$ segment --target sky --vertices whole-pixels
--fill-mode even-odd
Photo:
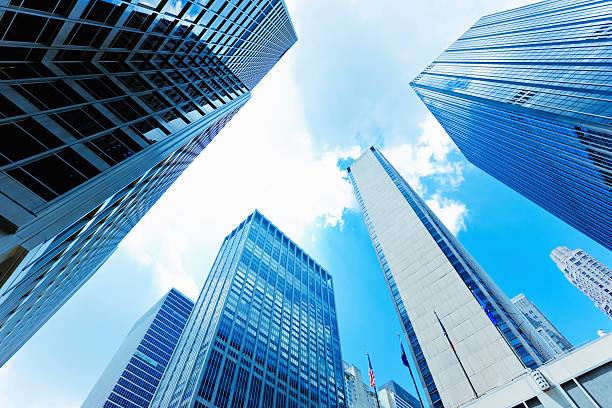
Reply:
[[[123,241],[116,253],[0,370],[0,406],[6,408],[79,407],[136,320],[173,286],[195,300],[225,235],[256,208],[322,264],[333,276],[343,359],[367,373],[366,350],[371,354],[378,385],[392,379],[414,394],[409,376],[401,363],[396,332],[400,331],[393,305],[343,168],[372,144],[378,146],[509,297],[524,292],[575,345],[596,338],[596,330],[612,331],[612,323],[582,294],[571,285],[548,256],[557,245],[583,249],[604,263],[612,266],[612,253],[468,163],[409,87],[409,81],[481,16],[531,2],[515,0],[430,0],[423,2],[344,0],[286,0],[299,40],[253,91],[251,100],[230,122]]]

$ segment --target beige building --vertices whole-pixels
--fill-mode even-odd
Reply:
[[[457,407],[523,374],[527,368],[535,369],[554,355],[538,333],[507,297],[379,151],[372,147],[349,167],[348,173],[393,300],[408,343],[408,347],[429,403],[433,407]]]

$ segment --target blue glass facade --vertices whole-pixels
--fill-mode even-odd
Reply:
[[[11,135],[0,142],[0,366],[85,283],[114,251],[118,244],[184,170],[249,99],[251,90],[297,39],[283,0],[193,1],[163,0],[63,0],[43,1],[13,0],[0,3],[0,135]]]
[[[115,408],[144,408],[148,407],[155,392],[192,310],[194,302],[173,288],[135,324],[117,353],[88,397],[83,405],[84,408],[94,407]]]
[[[461,245],[397,171],[376,148],[371,147],[370,151],[421,222],[480,306],[484,309],[490,320],[525,368],[535,368],[552,356],[549,350],[535,344],[531,335],[525,333],[508,309],[512,307],[511,303],[501,299],[501,292]],[[409,346],[409,350],[430,404],[436,408],[444,406],[422,349],[399,290],[369,214],[354,177],[349,166],[348,171],[349,180],[352,185],[391,295],[393,299],[398,317],[403,327]]]
[[[612,249],[612,101],[612,32],[610,25],[612,5],[609,1],[589,0],[548,0],[531,5],[483,17],[467,31],[411,82],[413,89],[444,128],[469,161],[545,209],[608,248]]]
[[[209,274],[189,320],[152,403],[152,407],[177,408],[232,407],[251,408],[345,407],[345,398],[342,363],[338,333],[332,279],[328,273],[260,213],[256,211],[226,237]]]

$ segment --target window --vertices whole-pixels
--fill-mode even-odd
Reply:
[[[612,406],[612,395],[609,391],[612,383],[612,361],[589,372],[578,377],[577,380],[597,403],[601,406],[604,407]]]

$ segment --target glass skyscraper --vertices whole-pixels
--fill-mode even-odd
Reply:
[[[0,2],[0,134],[4,136],[0,142],[0,366],[83,285],[112,253],[123,238],[250,97],[250,91],[297,39],[283,0],[214,0],[208,1],[148,0],[13,0]]]
[[[571,250],[566,247],[556,247],[551,253],[550,256],[557,266],[571,283],[593,301],[595,305],[599,309],[612,319],[612,270],[582,250],[581,249]]]
[[[428,401],[432,407],[457,407],[508,381],[524,372],[526,368],[535,368],[553,356],[552,351],[502,291],[461,245],[453,235],[378,150],[372,146],[348,168],[348,175],[353,187],[408,343],[408,348]]]
[[[380,408],[420,408],[420,402],[394,381],[390,381],[381,386],[378,391],[380,402]]]
[[[549,0],[483,17],[419,74],[411,83],[414,90],[470,162],[612,251],[612,71],[610,67],[612,60],[612,2],[597,0]]]
[[[226,237],[216,258],[151,405],[156,408],[258,408],[345,407],[344,379],[331,275],[256,210]]]
[[[175,289],[172,289],[164,296],[135,323],[115,355],[99,379],[82,405],[83,408],[144,408],[148,407],[192,310],[194,302]]]
[[[561,354],[566,351],[570,350],[572,346],[565,336],[557,329],[539,309],[536,305],[527,298],[524,294],[520,293],[520,294],[512,298],[511,301],[517,308],[537,330],[554,352],[557,355]]]

